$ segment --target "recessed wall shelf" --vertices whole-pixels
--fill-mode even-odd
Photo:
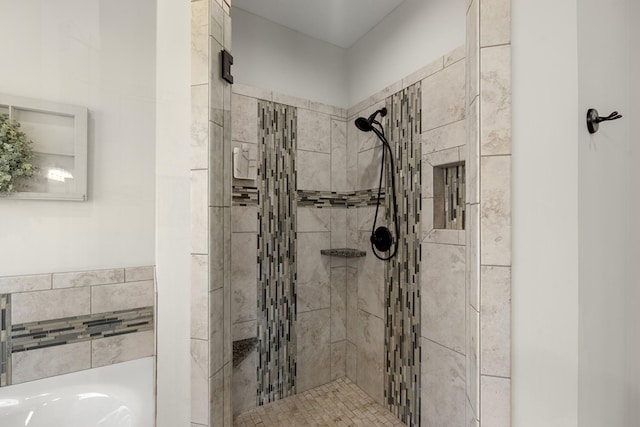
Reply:
[[[434,201],[434,228],[439,229],[464,230],[465,216],[465,162],[459,162],[457,163],[433,167]]]
[[[19,191],[3,197],[7,199],[69,200],[80,201],[87,200],[87,134],[88,112],[86,107],[58,103],[4,94],[0,94],[0,114],[6,114],[21,124],[21,128],[33,143],[34,158],[33,163],[39,169],[35,177],[21,183],[26,187],[24,191]]]
[[[321,250],[321,254],[323,255],[339,257],[348,258],[353,258],[362,257],[366,256],[366,252],[357,249],[349,248],[339,248],[337,249],[325,249]]]

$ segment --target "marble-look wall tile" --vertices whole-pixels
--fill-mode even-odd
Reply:
[[[356,127],[353,120],[349,119],[346,123],[346,179],[347,191],[355,191],[358,187],[358,159],[359,135],[360,131]]]
[[[377,92],[370,97],[374,104],[379,102],[384,101],[390,96],[402,90],[402,81],[400,80],[395,82],[381,90]]]
[[[142,307],[153,306],[155,302],[155,296],[154,281],[143,281],[139,282],[135,282],[119,284],[94,286],[91,289],[91,309],[92,313],[99,313],[136,308]]]
[[[296,154],[297,156],[297,190],[306,190],[331,191],[331,155],[329,154],[298,150]]]
[[[307,99],[297,97],[284,94],[283,93],[273,92],[273,101],[280,104],[283,104],[299,108],[300,109],[304,109],[308,110],[309,108],[310,101]]]
[[[480,343],[479,336],[480,314],[472,307],[467,307],[467,320],[468,324],[467,329],[466,360],[466,387],[467,397],[474,414],[479,414],[480,406]]]
[[[403,89],[408,87],[428,77],[444,68],[444,57],[439,57],[430,63],[414,72],[410,74],[402,80],[402,85]]]
[[[481,53],[481,92],[480,96],[481,108],[481,134],[480,138],[481,144],[481,156],[511,154],[511,49],[509,45],[487,48],[482,48]]]
[[[466,420],[465,427],[479,427],[479,423],[477,418],[473,411],[470,404],[468,400],[467,399],[466,406]]]
[[[422,85],[422,132],[461,120],[465,117],[465,63],[460,61],[423,80]]]
[[[231,349],[230,342],[231,338],[225,334],[230,334],[230,328],[231,320],[225,316],[229,316],[226,297],[229,292],[225,287],[217,290],[210,292],[208,297],[210,310],[209,315],[209,333],[208,337],[210,349],[209,347],[210,368],[208,372],[216,372],[221,369],[230,357]]]
[[[454,427],[463,426],[466,417],[465,412],[466,407],[464,369],[465,364],[464,356],[423,338],[422,343],[422,353],[421,376],[423,409],[421,413],[421,425],[425,426]]]
[[[482,408],[481,419],[481,423],[482,427],[507,427],[511,426],[510,395],[511,383],[510,379],[485,376],[481,376],[481,404]]]
[[[232,94],[232,122],[231,126],[232,130],[232,140],[241,142],[258,143],[258,120],[257,116],[258,112],[257,99],[236,94]]]
[[[152,266],[143,266],[139,267],[133,267],[125,268],[125,282],[141,281],[150,280],[154,280],[155,276],[155,268]]]
[[[231,270],[231,233],[229,232],[231,225],[231,208],[227,207],[211,207],[209,216],[210,220],[209,231],[209,290],[214,290],[230,284]]]
[[[510,156],[481,157],[481,167],[480,178],[482,183],[481,192],[480,216],[481,226],[481,265],[496,265],[509,266],[511,262],[511,160]]]
[[[355,344],[350,341],[346,341],[346,375],[352,382],[356,383],[357,379],[357,373],[356,375],[357,365],[357,348]]]
[[[358,306],[358,296],[357,292],[358,280],[358,269],[347,267],[346,274],[346,336],[348,340],[355,344],[357,342],[359,335]]]
[[[207,341],[191,339],[191,421],[197,423],[208,425],[209,421],[208,415],[209,393],[209,380],[208,345]]]
[[[319,113],[302,108],[299,108],[297,114],[297,147],[302,150],[326,153],[331,153],[331,148],[332,144],[331,135],[332,128],[330,116],[326,114]]]
[[[98,270],[77,272],[65,273],[53,273],[53,288],[55,289],[73,287],[92,286],[105,284],[120,283],[124,282],[124,269],[109,269],[105,270]]]
[[[225,427],[224,415],[225,401],[224,369],[221,369],[214,373],[209,380],[209,387],[208,391],[209,399],[209,412],[210,424],[205,424],[214,427]],[[230,421],[227,425],[231,425]]]
[[[371,249],[371,245],[369,240],[370,232],[360,232],[360,239],[358,249],[368,252],[366,256],[359,259],[357,286],[358,298],[358,309],[363,310],[380,318],[384,318],[385,300],[385,294],[384,290],[385,280],[385,268],[384,263],[379,261],[373,254]]]
[[[511,300],[511,269],[507,267],[491,267],[483,266],[481,274],[482,293],[481,300],[481,348],[482,374],[505,377],[511,377],[510,362],[511,358],[510,347],[511,334],[510,330],[511,318],[510,314]]]
[[[52,274],[41,274],[39,275],[34,275],[12,276],[0,277],[0,294],[16,293],[51,289],[52,285]]]
[[[422,135],[422,152],[425,154],[465,145],[466,143],[466,125],[464,120],[461,120],[430,131],[424,132]]]
[[[91,289],[87,287],[81,288],[71,288],[20,293],[13,294],[11,304],[11,318],[12,324],[16,324],[83,315],[91,314]]]
[[[209,284],[208,265],[209,261],[207,255],[191,255],[191,338],[194,338],[206,340],[208,337],[208,316],[209,307],[208,302]]]
[[[258,233],[258,221],[257,206],[233,206],[232,209],[231,222],[232,232],[249,232]]]
[[[232,324],[232,341],[236,341],[251,338],[257,336],[257,324],[256,320]]]
[[[479,28],[479,6],[480,0],[473,0],[471,3],[466,15],[466,41],[465,45],[466,51],[466,104],[469,105],[479,95],[479,70],[480,48],[479,43],[480,39]]]
[[[331,119],[331,168],[332,172],[331,179],[331,191],[344,192],[350,191],[347,178],[347,123],[344,121]]]
[[[310,101],[309,104],[309,110],[330,115],[334,117],[342,120],[346,119],[346,109],[342,108],[331,105],[318,102]]]
[[[331,380],[335,380],[346,376],[346,339],[338,342],[333,342],[331,345]]]
[[[362,132],[356,128],[358,141],[358,152],[367,151],[375,147],[381,147],[382,145],[380,141],[377,137],[373,132]],[[384,101],[380,101],[376,103],[360,112],[358,116],[361,117],[368,117],[375,112],[385,107]],[[379,121],[383,120],[379,115],[377,120]],[[354,121],[351,121],[352,125],[355,127]]]
[[[296,283],[297,302],[297,313],[326,308],[330,308],[331,270],[331,264],[330,257],[321,255],[320,250],[330,248],[330,233],[324,232],[322,233],[297,233],[298,243],[297,284]]]
[[[209,54],[208,35],[209,18],[208,1],[200,1],[196,2],[191,2],[191,85],[208,83],[209,69],[209,63],[208,58]]]
[[[348,210],[346,209],[334,208],[330,209],[331,215],[331,248],[342,248],[347,247],[347,216]]]
[[[467,135],[467,159],[465,163],[466,173],[466,203],[478,203],[480,199],[480,183],[479,179],[480,167],[480,140],[479,131],[480,127],[478,106],[480,101],[476,98],[473,103],[468,107],[469,109],[466,121]]]
[[[359,309],[358,313],[360,326],[360,332],[357,344],[357,385],[380,404],[383,404],[384,394],[384,320],[363,311]]]
[[[103,338],[91,341],[92,365],[93,368],[129,361],[154,355],[155,337],[155,332],[152,330],[148,331],[134,333]]]
[[[239,83],[234,83],[232,87],[232,93],[249,97],[271,101],[273,100],[273,95],[271,91]]]
[[[444,67],[447,67],[465,58],[465,47],[466,46],[462,45],[460,46],[444,56]]]
[[[225,112],[230,111],[230,104],[229,106],[230,96],[224,82],[220,85],[221,81],[217,74],[221,68],[221,61],[219,52],[223,49],[222,44],[210,37],[210,51],[212,54],[210,58],[210,71],[213,80],[209,83],[209,120],[212,122],[221,126],[225,126]]]
[[[208,172],[205,170],[199,170],[195,171],[191,171],[191,253],[207,254],[208,252],[208,195]]]
[[[12,384],[17,384],[25,382],[83,370],[91,368],[91,342],[87,341],[77,343],[58,346],[16,353],[12,354]]]
[[[253,233],[233,233],[232,238],[232,260],[231,273],[233,278],[232,289],[231,314],[231,322],[235,323],[247,321],[256,319],[257,303],[258,273],[257,268],[257,234]]]
[[[330,330],[329,326],[330,318],[330,309],[322,309],[298,314],[298,318],[296,324],[296,331],[297,353],[296,361],[297,367],[296,388],[297,394],[331,381],[331,353]]]
[[[234,416],[252,409],[256,407],[256,391],[257,387],[256,368],[258,361],[258,355],[256,351],[252,351],[238,366],[233,368],[232,383],[232,390],[233,412]]]
[[[382,150],[381,146],[372,149],[358,153],[358,181],[357,190],[377,189],[379,182],[381,162]]]
[[[465,322],[466,318],[465,307],[465,248],[461,246],[430,244],[423,244],[422,266],[424,267],[422,280],[423,286],[421,298],[422,332],[423,336],[461,353],[465,352]]]
[[[208,188],[208,192],[209,196],[208,205],[218,207],[225,206],[225,195],[226,176],[227,172],[231,173],[231,171],[225,171],[225,156],[229,156],[229,152],[225,153],[226,146],[223,142],[225,131],[222,126],[209,121],[210,129],[210,138],[211,142],[209,150]]]
[[[209,133],[209,85],[204,84],[191,87],[191,169],[206,169],[208,165]]]
[[[479,205],[476,204],[470,205],[468,203],[466,213],[467,226],[466,235],[466,244],[467,248],[466,255],[466,279],[467,299],[470,305],[479,312],[480,306],[480,294],[479,290],[480,286],[480,233],[479,228],[480,224],[479,213]]]
[[[481,29],[480,36],[480,47],[493,46],[503,44],[507,44],[511,42],[511,0],[480,0],[480,25]]]
[[[315,207],[298,207],[297,212],[297,232],[326,232],[331,231],[331,220],[333,209],[319,209]]]
[[[347,286],[347,267],[331,268],[331,271],[331,342],[331,343],[346,340],[346,332]]]

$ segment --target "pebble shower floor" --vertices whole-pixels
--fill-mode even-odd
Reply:
[[[239,415],[234,422],[234,427],[257,426],[265,427],[288,426],[295,427],[320,426],[406,426],[386,409],[376,402],[347,378],[343,378],[307,391],[257,408]]]

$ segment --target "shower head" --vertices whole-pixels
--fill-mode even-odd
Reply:
[[[366,119],[364,117],[360,117],[355,120],[355,124],[358,129],[364,132],[369,132],[373,130],[373,124],[377,115],[380,114],[383,118],[387,113],[387,108],[383,108],[378,110],[372,114]]]

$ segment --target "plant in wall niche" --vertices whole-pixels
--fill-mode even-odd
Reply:
[[[2,114],[0,117],[0,195],[6,195],[17,190],[17,180],[26,178],[30,178],[34,176],[36,170],[35,166],[31,163],[33,157],[32,142],[20,128],[20,124],[16,120],[11,120],[7,114]]]

